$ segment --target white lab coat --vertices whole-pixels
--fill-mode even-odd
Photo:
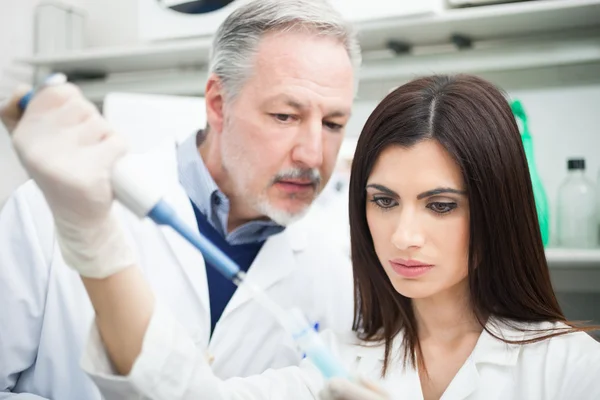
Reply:
[[[52,218],[41,193],[33,182],[28,182],[8,201],[0,215],[0,391],[36,393],[46,398],[59,399],[91,400],[99,398],[98,390],[79,367],[84,342],[93,320],[93,310],[78,275],[65,265],[54,238]],[[158,227],[148,220],[141,221],[125,209],[117,208],[127,235],[139,257],[139,263],[158,299],[169,307],[197,346],[206,349],[214,359],[213,368],[216,374],[223,378],[256,374],[268,368],[298,364],[301,360],[288,336],[270,315],[243,291],[236,292],[224,311],[209,342],[210,314],[205,267],[202,255],[167,227]],[[323,328],[348,330],[352,323],[353,301],[351,264],[347,253],[330,244],[328,236],[309,222],[299,221],[266,241],[249,271],[248,277],[284,307],[298,307]],[[185,193],[178,183],[174,144],[170,143],[157,152],[145,155],[141,160],[152,175],[169,188],[167,199],[191,226],[196,226],[194,212]],[[0,399],[12,395],[0,392]]]
[[[325,381],[307,359],[300,366],[268,371],[260,375],[248,378],[236,378],[223,381],[214,376],[203,354],[186,335],[166,307],[160,306],[154,312],[144,339],[143,349],[128,377],[115,376],[96,329],[92,329],[82,365],[91,375],[108,399],[199,400],[316,400]],[[495,338],[484,330],[471,354],[455,376],[442,396],[441,400],[600,400],[600,344],[585,333],[574,333],[524,345],[508,344]],[[345,335],[321,333],[337,357],[351,372],[375,381],[380,379],[384,355],[383,345],[371,345],[367,347],[351,333]],[[394,339],[392,347],[393,361],[384,380],[379,382],[394,400],[423,400],[418,372],[410,367],[403,369],[401,359],[402,334]],[[497,335],[510,340],[521,340],[535,337],[534,332],[525,334],[504,324],[495,325],[490,322],[485,326]],[[561,324],[522,324],[525,329],[539,329],[558,328]]]

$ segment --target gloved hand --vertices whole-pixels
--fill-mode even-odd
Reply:
[[[13,131],[12,141],[22,164],[41,189],[54,216],[58,240],[65,262],[84,276],[94,278],[103,278],[135,263],[133,252],[127,244],[122,230],[112,210],[114,201],[110,178],[112,166],[127,151],[122,138],[116,134],[102,117],[94,105],[87,101],[76,87],[70,84],[64,84],[44,88],[35,95]],[[17,92],[9,104],[14,104],[20,97]]]
[[[357,382],[352,382],[348,380],[340,378],[332,378],[327,383],[324,389],[319,394],[320,400],[388,400],[390,399],[386,393],[382,389],[377,387],[376,385],[361,378],[357,378]]]
[[[10,134],[14,129],[22,115],[22,112],[18,106],[19,100],[32,88],[27,85],[19,85],[15,90],[10,98],[0,104],[0,120],[6,127]]]

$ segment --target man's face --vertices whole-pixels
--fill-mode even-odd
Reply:
[[[220,186],[232,201],[240,218],[251,219],[266,216],[283,226],[302,216],[330,178],[344,134],[345,126],[350,116],[354,89],[353,69],[348,55],[342,44],[334,40],[303,33],[286,32],[266,35],[261,41],[256,55],[253,73],[231,103],[223,99],[221,119],[214,124],[209,113],[211,128],[220,126],[219,141],[222,175]]]

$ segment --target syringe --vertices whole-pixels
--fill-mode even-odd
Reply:
[[[206,261],[216,269],[224,276],[243,290],[248,290],[257,301],[270,312],[291,335],[298,346],[320,371],[325,378],[340,377],[349,379],[349,374],[334,356],[310,323],[299,309],[286,310],[267,296],[265,292],[248,281],[245,274],[238,265],[202,234],[191,228],[179,217],[175,211],[163,198],[163,193],[145,173],[136,164],[132,155],[126,155],[115,164],[111,177],[111,181],[115,198],[128,209],[140,218],[148,217],[157,224],[170,227],[202,253]],[[66,76],[62,74],[53,74],[36,90],[32,90],[19,101],[19,107],[24,111],[35,92],[43,87],[62,84],[66,82]]]

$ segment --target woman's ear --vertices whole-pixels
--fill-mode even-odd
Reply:
[[[208,79],[205,90],[206,113],[208,124],[212,133],[219,134],[222,132],[224,119],[223,106],[224,105],[222,87],[220,79],[215,74],[211,74]]]

